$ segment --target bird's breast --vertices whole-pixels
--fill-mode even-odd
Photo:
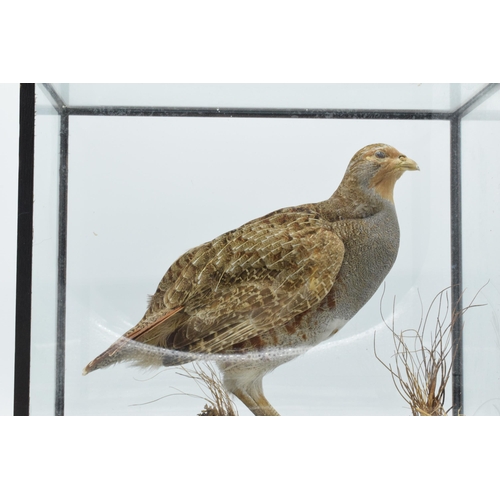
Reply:
[[[349,221],[344,224],[343,231],[349,235],[344,238],[345,253],[343,262],[334,285],[330,293],[330,303],[334,305],[334,309],[337,316],[347,320],[353,317],[366,302],[371,298],[385,278],[395,262],[399,246],[399,228],[395,210],[386,210],[374,216],[357,221]]]

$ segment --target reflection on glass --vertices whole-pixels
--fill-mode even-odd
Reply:
[[[36,111],[34,205],[32,309],[32,332],[30,413],[36,415],[54,415],[55,379],[55,350],[56,328],[57,276],[58,207],[59,118],[51,104],[37,85],[36,92]]]
[[[307,108],[360,109],[384,109],[453,111],[463,104],[482,88],[485,84],[441,84],[415,83],[413,84],[119,84],[54,84],[65,102],[71,106],[119,106],[218,107]]]
[[[500,197],[500,171],[498,159],[498,139],[500,132],[500,93],[497,93],[467,116],[462,124],[463,202],[463,245],[465,297],[470,297],[481,290],[476,303],[484,305],[465,319],[464,334],[464,393],[465,413],[471,415],[500,415],[500,267],[498,257],[500,253],[500,235],[498,201]]]

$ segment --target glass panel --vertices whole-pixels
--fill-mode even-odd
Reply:
[[[391,109],[453,111],[477,93],[486,84],[446,84],[417,83],[413,84],[119,84],[53,84],[69,106],[96,106],[215,107],[299,108],[366,109]]]
[[[34,415],[53,415],[55,398],[55,349],[56,327],[57,283],[58,208],[59,130],[60,119],[54,109],[38,86],[36,86],[36,109],[34,204],[33,267],[31,374],[30,413]]]
[[[500,135],[500,93],[497,93],[467,116],[462,123],[463,201],[463,243],[465,303],[469,302],[477,292],[481,290],[475,303],[484,305],[468,312],[465,317],[464,338],[464,395],[465,413],[471,415],[500,415],[500,267],[498,257],[500,253],[500,235],[498,201],[500,197],[500,171],[498,157],[498,139]]]
[[[386,292],[382,307],[387,320],[391,321],[392,301],[396,295],[396,329],[415,328],[420,318],[418,289],[426,306],[439,290],[449,285],[449,127],[448,122],[332,120],[89,117],[70,117],[69,207],[66,413],[72,415],[104,414],[133,415],[195,415],[204,407],[204,401],[177,393],[201,394],[194,381],[180,375],[181,367],[148,372],[121,364],[81,377],[83,367],[142,317],[145,311],[147,294],[152,294],[165,271],[183,252],[247,221],[281,207],[326,199],[336,189],[353,154],[364,145],[382,141],[393,145],[419,163],[422,172],[406,173],[396,186],[395,196],[401,230],[401,242],[398,260],[386,280]],[[283,415],[407,415],[411,413],[393,386],[390,375],[373,356],[373,333],[376,329],[378,355],[388,363],[393,353],[392,336],[382,323],[379,310],[382,293],[380,288],[371,301],[333,338],[295,360],[280,367],[263,379],[266,396]],[[250,414],[242,404],[237,404],[241,415]]]

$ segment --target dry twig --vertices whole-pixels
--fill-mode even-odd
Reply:
[[[376,334],[374,338],[374,348],[375,356],[391,374],[393,382],[400,395],[410,406],[413,416],[446,416],[450,410],[444,408],[446,387],[450,376],[454,356],[451,334],[454,324],[458,316],[464,314],[470,307],[478,307],[473,304],[479,292],[475,295],[470,304],[460,311],[452,311],[447,288],[438,293],[432,301],[424,317],[422,301],[419,294],[422,314],[419,325],[416,329],[408,329],[397,333],[394,322],[395,298],[393,302],[393,317],[391,325],[387,323],[382,312],[383,293],[381,300],[380,307],[381,316],[385,324],[392,333],[395,351],[394,356],[394,366],[381,360],[376,351]],[[429,335],[425,334],[431,320],[431,312],[435,306],[437,310],[434,327]]]
[[[207,402],[202,411],[197,415],[202,416],[238,416],[237,408],[230,396],[224,387],[219,375],[215,369],[209,363],[205,363],[203,368],[200,363],[195,362],[192,369],[180,366],[184,373],[180,373],[180,375],[193,379],[201,390],[203,394],[202,398]]]

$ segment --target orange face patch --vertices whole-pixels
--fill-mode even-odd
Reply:
[[[374,189],[382,197],[393,203],[393,192],[395,183],[401,176],[404,170],[400,168],[402,164],[401,158],[407,158],[394,148],[390,147],[386,147],[383,151],[387,156],[381,164],[379,169],[373,177],[369,186]],[[369,152],[375,157],[376,150]]]
[[[393,197],[394,186],[396,182],[402,175],[403,171],[394,167],[392,162],[380,169],[374,176],[369,186],[374,189],[381,196],[389,201],[394,202]]]

